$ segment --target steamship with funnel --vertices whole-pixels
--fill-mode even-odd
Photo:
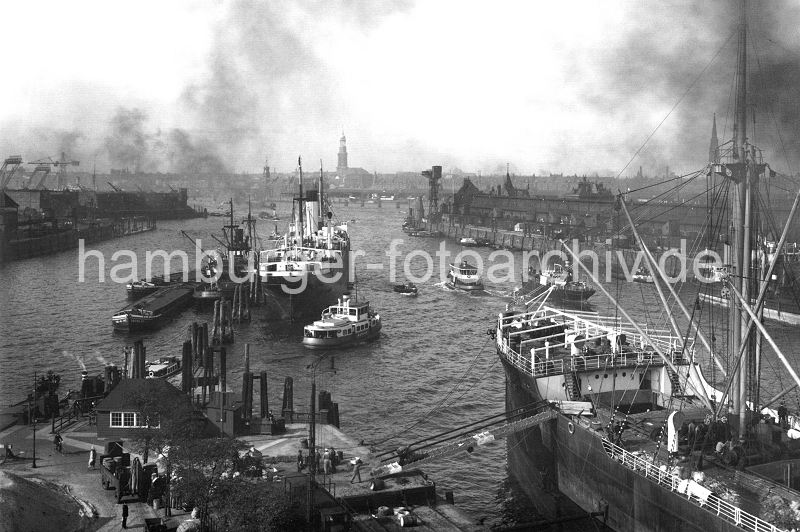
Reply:
[[[548,517],[557,517],[561,493],[587,512],[603,512],[606,525],[615,531],[774,531],[800,528],[798,480],[800,423],[778,402],[795,394],[800,378],[763,323],[760,312],[777,260],[768,261],[759,248],[765,225],[757,206],[772,174],[758,149],[747,140],[746,13],[743,1],[739,29],[734,136],[699,175],[727,193],[717,195],[729,213],[731,232],[726,244],[730,262],[724,282],[731,298],[727,317],[712,330],[703,321],[711,316],[687,308],[639,236],[623,195],[617,201],[646,260],[654,283],[637,287],[655,291],[667,310],[659,323],[632,317],[594,277],[597,288],[617,309],[612,317],[554,308],[545,301],[531,301],[525,308],[503,312],[490,330],[506,374],[506,405],[508,412],[549,412],[534,426],[508,436],[509,469]],[[777,248],[785,245],[789,226],[800,199],[799,192]],[[591,276],[566,244],[563,250]],[[719,333],[727,327],[728,341]],[[768,371],[781,372],[768,380]],[[705,375],[717,376],[712,384]]]
[[[350,240],[346,223],[335,223],[324,196],[323,178],[321,168],[317,189],[304,191],[301,162],[298,158],[299,174],[299,194],[293,200],[293,219],[284,235],[272,242],[273,246],[262,251],[259,256],[259,274],[263,284],[268,290],[272,300],[280,309],[282,316],[293,320],[318,317],[325,308],[336,303],[348,290],[351,283],[350,258]]]

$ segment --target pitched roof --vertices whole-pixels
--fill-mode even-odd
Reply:
[[[166,380],[158,378],[140,379],[122,379],[118,385],[103,399],[96,406],[96,410],[101,411],[133,411],[135,398],[141,397],[142,395],[169,398],[182,399],[186,401],[191,401],[181,391]]]

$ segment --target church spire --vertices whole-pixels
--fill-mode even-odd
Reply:
[[[714,113],[713,121],[711,137],[709,151],[709,163],[719,163],[719,143],[717,133],[716,120],[716,116]]]

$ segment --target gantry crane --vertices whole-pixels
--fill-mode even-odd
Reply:
[[[5,159],[5,160],[0,168],[0,190],[4,190],[7,186],[22,163],[22,158],[18,155],[14,155]]]
[[[56,190],[62,190],[66,184],[66,166],[79,166],[79,161],[75,160],[68,160],[65,153],[62,151],[60,160],[54,160],[50,157],[29,163],[37,165],[34,170],[30,182],[33,183],[34,177],[39,173],[43,173],[39,181],[33,188],[40,189],[44,188],[45,181],[50,172],[52,167],[57,168],[57,179]]]
[[[431,224],[438,223],[440,216],[438,205],[438,195],[439,183],[442,177],[442,166],[434,166],[429,170],[422,171],[422,175],[428,179],[429,187],[428,223]],[[430,224],[429,229],[431,228]]]
[[[51,167],[49,164],[41,163],[28,163],[31,164],[36,164],[33,172],[31,173],[27,188],[42,189],[44,186],[45,181],[47,177],[51,171]],[[34,185],[34,181],[40,174],[39,180]]]
[[[60,160],[53,163],[54,166],[58,168],[57,181],[57,189],[59,190],[66,186],[66,166],[79,166],[79,161],[75,160],[67,160],[65,152],[62,151]]]

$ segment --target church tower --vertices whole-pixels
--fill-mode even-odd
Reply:
[[[346,138],[343,131],[340,141],[340,144],[338,153],[337,166],[337,172],[341,174],[342,173],[347,170],[348,166],[347,154],[346,143]]]
[[[719,150],[719,143],[717,134],[716,119],[716,115],[714,114],[710,144],[709,151],[709,163],[720,163]]]

